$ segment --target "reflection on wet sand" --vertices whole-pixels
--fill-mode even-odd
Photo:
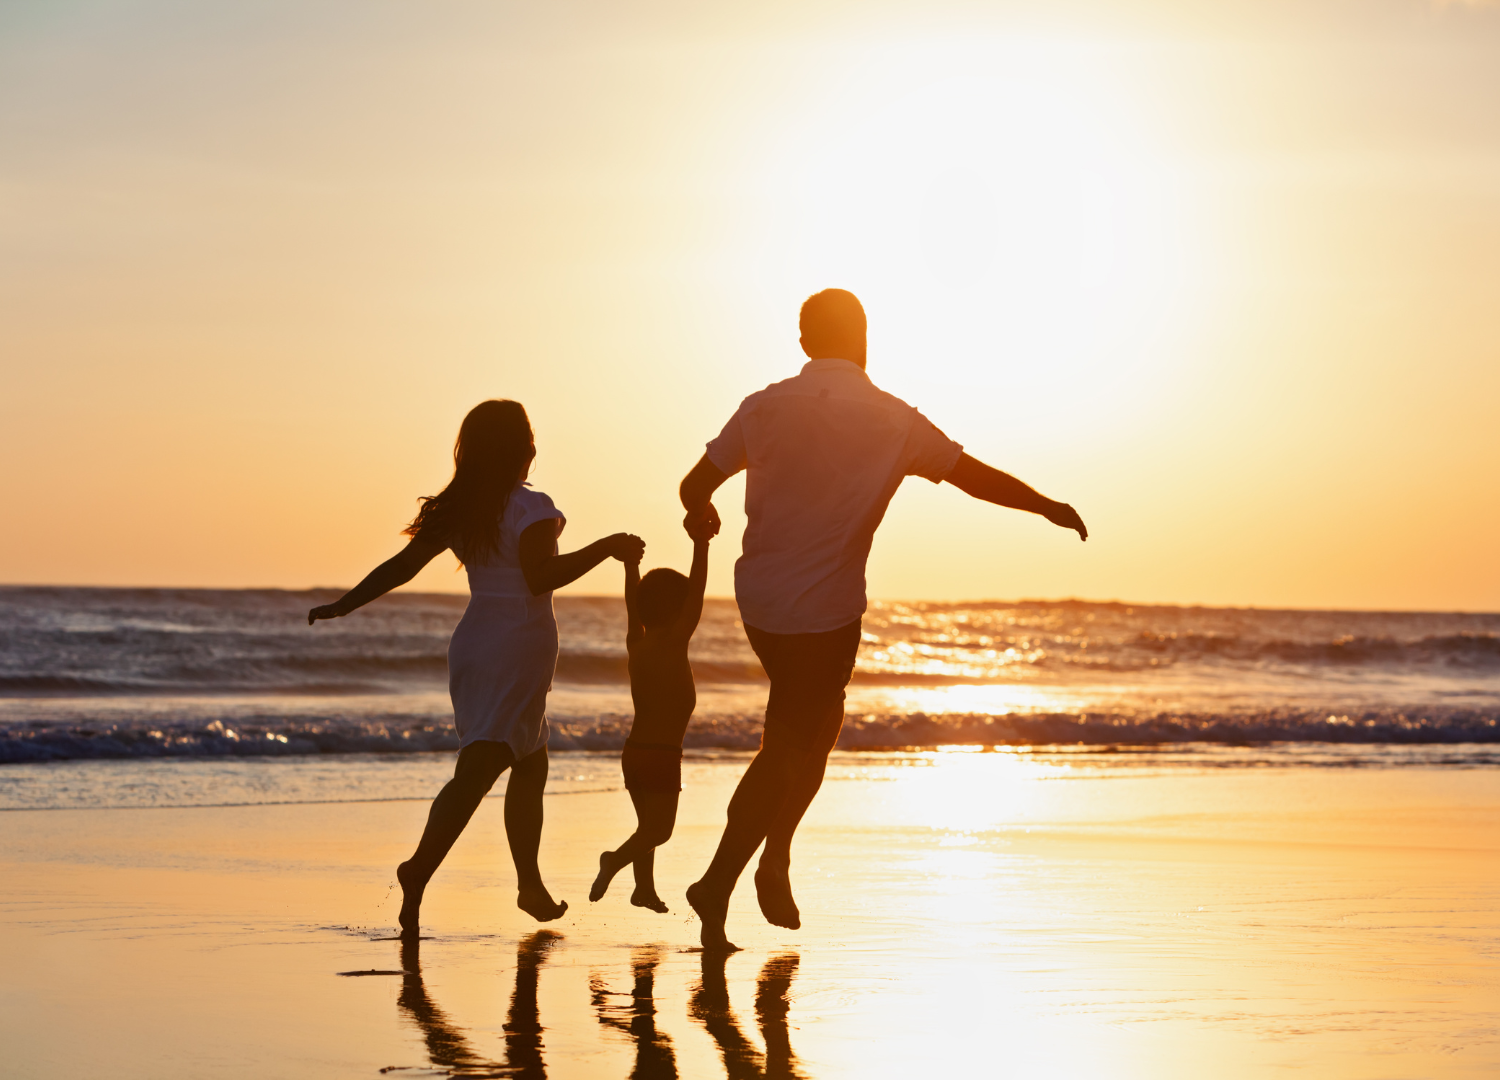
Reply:
[[[601,977],[596,974],[590,978],[591,998],[600,1023],[624,1033],[634,1040],[636,1047],[636,1059],[628,1080],[676,1080],[678,1074],[673,1046],[670,1037],[655,1028],[654,980],[661,956],[655,946],[643,946],[636,949],[632,958],[633,985],[630,1005],[612,1004],[608,998],[622,996],[608,990]]]
[[[772,957],[763,966],[758,979],[755,1008],[766,1051],[763,1056],[744,1035],[730,1007],[725,971],[726,952],[703,952],[702,957],[702,979],[690,1002],[690,1013],[704,1028],[718,1046],[729,1080],[773,1080],[806,1080],[790,1047],[787,1021],[789,989],[799,962],[799,955],[792,953]]]
[[[432,1002],[425,989],[420,970],[420,943],[416,938],[403,939],[401,949],[403,984],[396,1003],[416,1022],[423,1034],[431,1063],[453,1076],[477,1078],[530,1078],[540,1080],[546,1076],[537,1003],[538,970],[561,934],[543,929],[528,936],[518,945],[515,988],[504,1028],[507,1059],[502,1064],[479,1055],[441,1009]]]
[[[518,945],[514,990],[504,1027],[505,1061],[493,1060],[476,1051],[460,1028],[429,998],[421,973],[419,940],[405,939],[401,943],[402,987],[396,1003],[420,1028],[431,1064],[445,1075],[469,1078],[521,1078],[541,1080],[546,1076],[537,994],[539,970],[563,935],[543,929],[526,937]],[[788,1030],[789,992],[800,961],[796,953],[777,954],[763,964],[757,980],[755,1011],[765,1050],[764,1054],[745,1036],[730,1005],[725,968],[728,953],[702,953],[701,979],[689,998],[688,1013],[706,1031],[717,1047],[729,1080],[807,1080],[790,1046]],[[635,1060],[628,1080],[677,1080],[679,1074],[673,1039],[656,1027],[655,982],[662,955],[656,946],[639,946],[631,956],[632,989],[627,993],[611,991],[601,975],[594,973],[589,980],[591,1003],[600,1024],[629,1038],[635,1045]],[[394,1066],[381,1072],[404,1071]]]

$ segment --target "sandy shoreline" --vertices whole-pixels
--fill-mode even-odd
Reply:
[[[680,1075],[923,1075],[1258,1076],[1287,1068],[1318,1077],[1485,1076],[1499,1069],[1500,769],[1287,770],[1050,780],[988,755],[955,755],[932,769],[842,774],[825,788],[795,853],[805,928],[796,934],[764,926],[748,890],[737,896],[730,933],[747,951],[706,969],[679,893],[708,855],[738,763],[690,768],[678,835],[657,861],[672,916],[631,910],[621,887],[596,906],[584,898],[598,849],[624,836],[626,800],[621,791],[550,798],[542,867],[573,910],[544,936],[514,907],[498,805],[488,802],[429,893],[420,957],[404,956],[389,936],[396,910],[390,871],[418,831],[426,807],[416,803],[6,813],[0,850],[7,960],[0,975],[0,1033],[10,1076],[269,1076],[488,1075],[611,1076],[662,1075],[669,1059]],[[631,988],[650,974],[655,1037],[637,1041],[643,1006]]]

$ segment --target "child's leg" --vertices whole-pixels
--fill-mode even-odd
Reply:
[[[638,835],[642,835],[650,843],[633,861],[635,881],[636,885],[631,897],[631,904],[664,913],[669,910],[657,893],[654,880],[654,850],[669,840],[674,827],[680,792],[673,791],[645,791],[632,794],[636,807],[639,824]]]
[[[508,841],[516,868],[518,885],[518,906],[542,922],[556,919],[566,911],[566,902],[554,903],[542,880],[537,861],[543,821],[543,793],[548,773],[547,749],[543,747],[514,764],[505,797],[505,821]]]
[[[670,839],[675,820],[679,791],[663,792],[637,789],[629,790],[638,820],[637,829],[617,850],[603,852],[600,857],[600,869],[590,893],[590,900],[597,900],[603,896],[614,876],[627,865],[637,863],[637,895],[641,894],[639,863],[642,858],[651,859],[654,848]],[[657,899],[654,904],[639,904],[654,907],[661,902]],[[655,900],[653,888],[649,895]],[[648,880],[651,872],[648,862]]]

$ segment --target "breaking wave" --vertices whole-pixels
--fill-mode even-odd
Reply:
[[[1285,743],[1438,744],[1500,744],[1500,714],[1470,709],[1412,715],[1374,710],[1348,716],[1290,709],[1240,715],[1189,714],[1084,714],[851,716],[846,720],[838,745],[845,750],[906,750],[958,746],[1152,746],[1200,743],[1239,746]],[[242,719],[233,728],[218,720],[199,725],[79,725],[0,728],[0,764],[65,760],[234,757],[360,754],[407,754],[457,750],[460,742],[450,725],[405,717],[289,724],[268,717]],[[630,717],[614,716],[551,720],[550,749],[604,751],[621,749],[629,731]],[[759,744],[762,724],[758,716],[696,717],[684,743],[690,749],[754,750]]]

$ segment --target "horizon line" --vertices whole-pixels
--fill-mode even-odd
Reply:
[[[1191,602],[1106,600],[1077,597],[1042,598],[1037,597],[944,599],[870,596],[869,603],[946,605],[951,606],[1059,605],[1074,604],[1106,607],[1207,609],[1276,612],[1341,612],[1366,614],[1441,615],[1500,615],[1500,611],[1477,609],[1398,608],[1392,607],[1340,607]],[[151,585],[111,585],[68,583],[0,583],[0,591],[25,589],[155,591],[341,593],[349,591],[347,586],[320,585],[301,587],[273,586]],[[422,589],[410,590],[402,588],[385,595],[468,597],[467,591]],[[560,598],[586,600],[623,599],[619,593],[563,593]],[[706,601],[735,603],[734,596],[705,596]]]

